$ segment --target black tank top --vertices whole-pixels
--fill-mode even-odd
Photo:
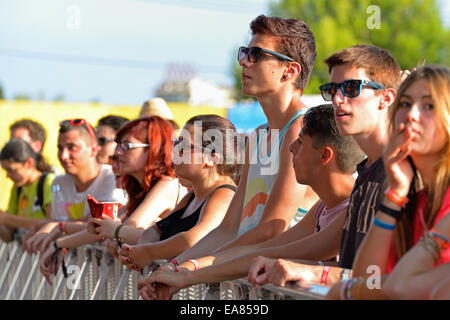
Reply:
[[[202,208],[205,203],[209,197],[202,202],[202,203],[193,213],[186,217],[182,218],[185,211],[188,206],[194,199],[194,195],[193,193],[185,207],[174,212],[165,218],[156,223],[158,228],[161,232],[160,241],[167,239],[181,232],[187,231],[197,224],[200,214]],[[226,188],[236,191],[237,187],[230,185],[227,184],[217,187],[213,192],[217,190],[217,189]]]

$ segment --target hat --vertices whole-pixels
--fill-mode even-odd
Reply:
[[[139,118],[142,118],[152,116],[159,116],[164,119],[169,120],[173,120],[174,118],[172,113],[165,100],[159,97],[157,97],[150,100],[145,101],[142,106],[140,113]]]

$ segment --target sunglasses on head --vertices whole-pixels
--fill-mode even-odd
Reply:
[[[319,88],[321,92],[322,96],[325,101],[332,101],[339,88],[343,95],[349,98],[354,98],[359,96],[361,92],[363,85],[367,86],[373,89],[378,90],[385,89],[385,86],[373,81],[364,80],[350,79],[351,80],[346,80],[340,83],[327,83],[320,86]]]
[[[66,125],[77,126],[84,126],[88,131],[90,135],[94,141],[97,141],[94,131],[87,121],[84,119],[67,119],[69,120],[64,120],[60,122],[59,126],[61,127]]]
[[[115,141],[113,138],[101,137],[97,137],[97,141],[98,145],[103,146],[105,146],[107,143]]]
[[[246,56],[247,56],[248,61],[252,63],[256,63],[261,57],[263,52],[267,54],[271,55],[277,58],[282,61],[286,61],[293,62],[295,61],[291,58],[285,55],[269,50],[258,47],[250,47],[250,48],[242,46],[238,50],[238,61],[239,61]]]

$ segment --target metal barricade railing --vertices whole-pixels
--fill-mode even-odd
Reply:
[[[20,242],[14,241],[9,243],[0,242],[0,300],[132,300],[139,300],[137,281],[149,273],[148,267],[141,273],[129,270],[107,252],[106,248],[99,245],[89,245],[70,250],[65,257],[65,263],[69,277],[65,278],[61,270],[53,278],[53,286],[49,285],[39,270],[39,255],[31,256],[21,251]],[[324,293],[318,293],[308,289],[297,290],[269,285],[265,285],[255,289],[250,283],[243,279],[229,281],[195,285],[181,290],[172,298],[176,300],[286,300],[299,299],[303,300],[316,299],[323,299]]]

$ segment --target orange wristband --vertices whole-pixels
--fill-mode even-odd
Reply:
[[[403,208],[408,201],[409,201],[407,197],[403,197],[398,194],[393,188],[389,186],[386,190],[385,193],[386,197],[394,203],[399,206]]]

